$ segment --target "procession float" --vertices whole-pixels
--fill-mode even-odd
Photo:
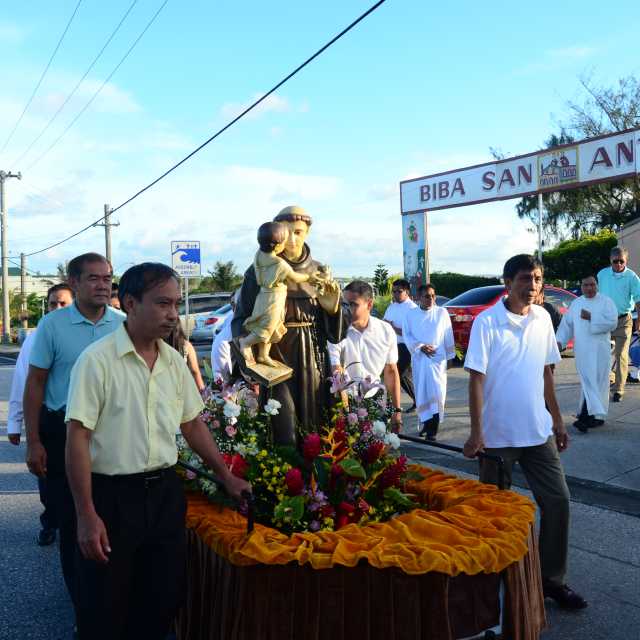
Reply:
[[[535,640],[545,624],[539,562],[534,530],[535,507],[527,497],[414,464],[402,454],[400,437],[390,429],[385,387],[367,380],[353,381],[341,372],[330,374],[324,356],[327,341],[339,341],[346,326],[339,301],[340,290],[327,268],[312,260],[306,239],[312,220],[301,208],[287,207],[274,220],[287,228],[268,227],[273,246],[248,269],[233,322],[234,350],[239,377],[232,385],[214,381],[206,390],[203,417],[232,473],[251,482],[252,500],[234,506],[183,440],[179,440],[179,457],[187,487],[188,584],[177,628],[178,639],[272,640],[413,640],[470,638],[497,628],[504,639]],[[290,268],[309,277],[288,278]]]

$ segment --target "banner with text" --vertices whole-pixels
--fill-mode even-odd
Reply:
[[[491,201],[520,197],[537,193],[555,191],[622,179],[637,175],[640,171],[640,128],[581,141],[511,158],[400,182],[401,210],[402,214],[456,207]]]
[[[418,287],[422,284],[426,284],[427,280],[426,249],[427,245],[426,238],[426,222],[424,213],[420,212],[411,215],[407,215],[402,218],[403,240],[404,276],[410,282],[412,292],[415,296]]]

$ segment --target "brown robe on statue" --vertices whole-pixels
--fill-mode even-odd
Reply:
[[[287,331],[280,342],[272,345],[270,356],[294,369],[292,378],[273,387],[271,396],[282,404],[278,415],[272,418],[274,440],[276,444],[295,445],[297,430],[306,433],[316,430],[324,420],[330,401],[328,381],[330,370],[326,348],[327,342],[337,343],[341,340],[346,329],[346,319],[343,319],[341,304],[335,316],[329,315],[318,303],[315,288],[307,283],[296,284],[292,283],[288,286],[285,315],[285,326]],[[260,289],[256,282],[255,271],[253,265],[247,269],[232,323],[232,336],[236,337],[247,333],[243,328],[244,321],[251,316],[256,298]],[[309,247],[305,244],[302,257],[299,262],[292,262],[281,256],[296,272],[313,274],[321,265],[311,258]]]

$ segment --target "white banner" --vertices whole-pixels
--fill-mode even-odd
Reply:
[[[494,162],[400,182],[401,210],[404,214],[470,205],[482,202],[520,197],[540,192],[553,191],[622,179],[640,173],[640,129],[616,133]]]

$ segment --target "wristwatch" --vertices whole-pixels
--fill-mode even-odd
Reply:
[[[393,409],[393,413],[402,413],[402,408],[398,407],[394,407]]]

